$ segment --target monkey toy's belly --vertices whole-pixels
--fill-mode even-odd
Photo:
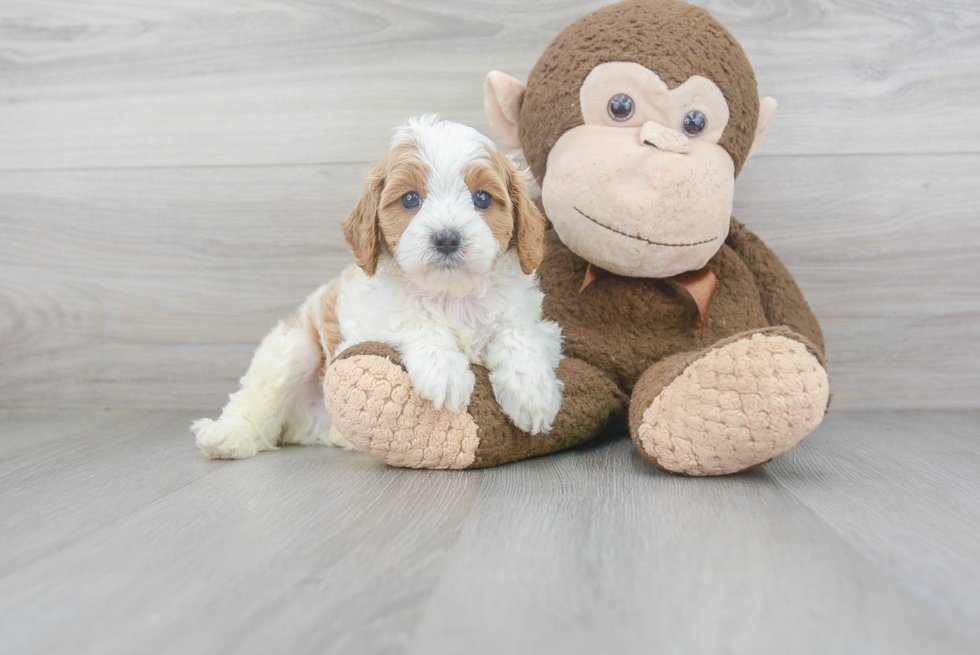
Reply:
[[[588,263],[573,253],[561,242],[553,229],[546,231],[546,255],[538,272],[545,295],[544,314],[561,325],[565,341],[566,356],[581,359],[604,371],[627,393],[650,365],[672,354],[698,350],[737,333],[768,326],[754,277],[735,252],[725,244],[706,266],[719,279],[703,331],[697,304],[685,288],[672,279],[629,278],[606,273],[599,275],[583,289]]]

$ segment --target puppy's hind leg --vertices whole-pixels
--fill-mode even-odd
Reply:
[[[342,338],[336,312],[336,301],[343,278],[338,278],[311,294],[300,308],[297,320],[302,331],[309,336],[307,343],[297,339],[291,346],[289,357],[295,363],[290,369],[295,379],[288,385],[289,393],[284,395],[284,426],[281,443],[309,445],[322,444],[350,449],[354,448],[333,426],[324,402],[323,379],[325,371]]]
[[[252,457],[260,451],[274,449],[280,442],[288,419],[293,419],[298,411],[297,402],[303,394],[304,384],[311,374],[315,377],[322,362],[319,345],[297,319],[281,323],[265,338],[257,350],[246,374],[240,381],[240,389],[231,395],[218,420],[201,419],[193,423],[191,427],[204,454],[212,458],[237,459]]]

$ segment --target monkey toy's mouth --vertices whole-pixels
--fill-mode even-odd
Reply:
[[[688,247],[701,245],[718,240],[717,236],[712,238],[690,243],[671,243],[659,242],[648,239],[638,235],[632,235],[600,222],[588,215],[577,207],[573,206],[576,212],[593,223],[605,229],[620,235],[656,246],[673,247]]]

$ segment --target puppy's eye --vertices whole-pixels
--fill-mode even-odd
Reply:
[[[633,98],[625,94],[616,94],[608,102],[607,110],[611,118],[618,122],[624,122],[630,119],[634,115],[635,109]]]
[[[412,191],[405,194],[401,197],[401,204],[406,210],[414,209],[420,206],[421,202],[421,198],[417,192]]]
[[[475,207],[482,210],[488,209],[492,204],[493,199],[487,192],[480,190],[473,195],[473,202]]]
[[[706,128],[706,117],[702,111],[694,110],[685,115],[682,122],[682,129],[685,134],[692,137],[700,134]]]

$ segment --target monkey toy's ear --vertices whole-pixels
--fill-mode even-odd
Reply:
[[[766,137],[770,122],[777,108],[777,103],[775,99],[770,97],[765,97],[760,99],[760,104],[756,130],[752,145],[746,157],[746,161],[753,156],[762,144]]]
[[[491,126],[502,143],[508,148],[517,149],[521,147],[518,129],[518,123],[520,110],[526,89],[526,85],[515,78],[499,71],[492,71],[487,74],[484,85],[485,99],[485,110]]]

